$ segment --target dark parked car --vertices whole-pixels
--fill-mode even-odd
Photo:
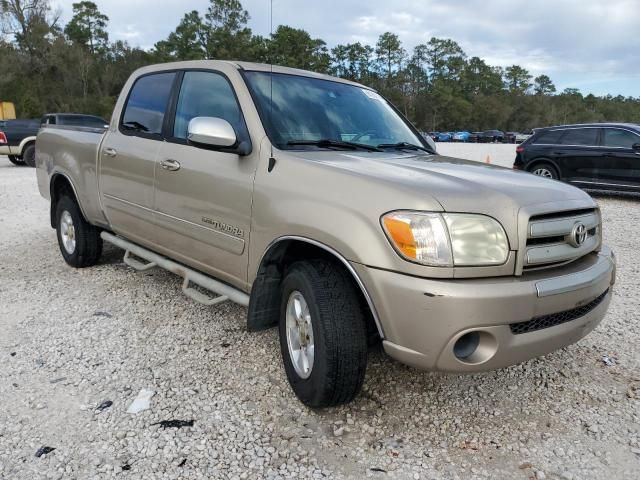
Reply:
[[[41,126],[52,125],[95,128],[104,129],[108,127],[108,122],[100,117],[90,115],[63,113],[54,113],[45,115],[41,119],[13,120],[5,121],[0,130],[0,155],[7,155],[10,161],[16,165],[24,165],[35,167],[35,146],[36,136]]]
[[[518,132],[505,132],[504,138],[503,139],[503,143],[516,143],[516,139],[518,134]]]
[[[516,148],[517,153],[514,168],[529,171],[537,175],[564,181],[585,189],[627,192],[640,192],[640,125],[616,123],[559,126],[539,130],[525,142]]]
[[[2,128],[0,128],[0,155],[7,155],[10,161],[16,165],[30,165],[35,166],[35,141],[40,125],[39,120],[33,119],[22,119],[18,120],[7,120]]]
[[[487,130],[478,134],[478,143],[502,143],[505,137],[504,131],[496,130]]]

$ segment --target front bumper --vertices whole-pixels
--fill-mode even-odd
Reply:
[[[423,369],[453,372],[473,372],[505,367],[551,352],[577,341],[594,329],[604,317],[612,295],[612,287],[615,282],[615,258],[610,249],[604,246],[601,252],[590,254],[575,262],[561,268],[528,273],[519,277],[501,277],[477,279],[436,280],[420,278],[353,264],[373,301],[384,333],[384,349],[392,357],[403,363]],[[511,324],[529,321],[568,311],[581,313],[579,317],[550,326],[516,334],[512,333]],[[454,347],[461,337],[474,332],[479,344],[474,354],[464,358],[454,353]]]

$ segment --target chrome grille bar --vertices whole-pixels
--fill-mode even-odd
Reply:
[[[527,243],[523,265],[524,269],[543,268],[548,268],[573,261],[599,248],[601,242],[600,233],[601,216],[598,210],[587,212],[583,210],[573,214],[569,212],[554,215],[547,218],[539,218],[533,217],[529,222],[527,232]],[[580,243],[576,242],[574,229],[578,224],[583,224],[586,234]]]

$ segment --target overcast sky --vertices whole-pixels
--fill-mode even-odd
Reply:
[[[285,24],[306,30],[314,37],[322,38],[331,47],[339,43],[359,41],[374,45],[378,36],[386,31],[398,33],[406,50],[435,36],[455,39],[470,56],[479,56],[492,65],[508,66],[515,63],[527,68],[534,76],[544,72],[551,77],[560,91],[568,86],[578,88],[584,93],[640,96],[640,2],[636,0],[471,0],[461,1],[433,0],[274,0],[274,25]],[[193,9],[205,12],[209,0],[94,0],[102,11],[110,17],[109,31],[111,40],[121,39],[148,49],[173,31],[184,14]],[[256,34],[269,34],[269,0],[241,0],[251,16],[249,25]],[[70,18],[73,0],[52,0],[53,4],[61,9],[64,23]]]

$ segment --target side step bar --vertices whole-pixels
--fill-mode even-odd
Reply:
[[[155,253],[113,234],[103,231],[100,238],[126,251],[122,262],[138,271],[145,271],[155,267],[159,267],[183,277],[182,291],[186,296],[199,303],[206,305],[214,305],[229,300],[244,306],[249,306],[249,295],[237,289]],[[188,286],[192,283],[217,295],[218,296],[210,297]],[[132,254],[149,262],[143,263],[131,257]]]

